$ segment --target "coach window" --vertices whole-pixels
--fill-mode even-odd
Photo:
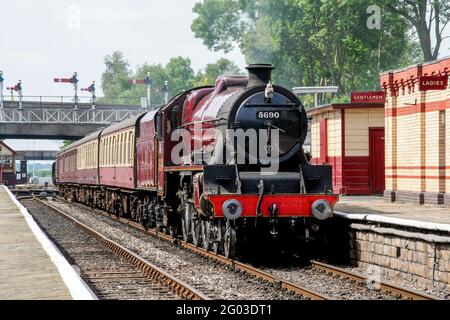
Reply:
[[[89,156],[88,167],[90,168],[92,167],[93,151],[93,144],[92,142],[89,146]]]
[[[109,164],[109,137],[105,138],[105,166],[108,166]]]
[[[110,135],[108,138],[108,154],[107,165],[110,166],[111,164],[112,147],[112,138]]]
[[[125,136],[125,132],[122,132],[121,135],[121,165],[124,165],[125,163],[125,139],[124,141]]]
[[[113,139],[114,141],[114,151],[113,164],[117,164],[118,160],[119,160],[118,157],[118,135],[116,134]]]
[[[108,147],[108,165],[110,166],[112,163],[112,136],[109,136],[108,139],[109,140]]]
[[[130,135],[130,139],[131,143],[130,153],[129,164],[132,164],[134,159],[134,134],[133,131]]]
[[[126,164],[126,132],[123,132],[122,135],[122,153],[121,157],[122,161],[121,161],[123,166],[124,165]]]
[[[124,134],[124,159],[123,161],[125,166],[127,163],[128,146],[128,131],[125,131]]]
[[[121,162],[122,145],[122,135],[120,132],[117,137],[117,150],[118,148],[117,156],[117,160],[116,160],[118,165],[121,165],[122,160]]]
[[[99,164],[100,166],[103,165],[103,153],[104,155],[103,148],[103,140],[104,139],[100,140],[100,147],[99,154],[100,152],[99,156],[100,154],[99,160]]]

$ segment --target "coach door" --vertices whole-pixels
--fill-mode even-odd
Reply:
[[[385,153],[384,132],[384,128],[369,128],[369,146],[370,182],[370,189],[372,194],[383,194],[385,187]]]

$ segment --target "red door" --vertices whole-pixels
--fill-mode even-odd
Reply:
[[[370,189],[372,194],[383,194],[385,187],[385,153],[384,132],[384,128],[369,128],[369,148],[370,178]]]

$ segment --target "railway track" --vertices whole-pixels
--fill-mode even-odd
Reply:
[[[328,300],[332,298],[308,288],[303,287],[297,284],[277,278],[277,277],[252,266],[247,264],[232,260],[230,260],[224,257],[194,246],[179,239],[175,239],[163,233],[150,229],[146,229],[139,224],[123,218],[118,218],[101,210],[91,208],[78,203],[73,203],[73,205],[87,209],[131,227],[139,231],[171,243],[175,243],[179,248],[186,249],[220,264],[231,268],[236,271],[243,272],[252,277],[270,284],[282,291],[286,291],[298,296],[313,300]],[[44,200],[38,199],[33,199],[53,209],[63,213],[61,210]],[[65,216],[69,216],[68,214],[64,213]]]
[[[366,284],[372,281],[366,276],[349,271],[342,268],[318,261],[312,260],[311,265],[312,267],[327,273],[329,273],[342,278],[347,279],[359,284]],[[381,281],[376,283],[380,290],[405,298],[413,300],[436,300],[440,298],[428,294],[410,289],[404,288],[385,282]]]
[[[40,199],[32,199],[46,206],[76,227],[76,232],[67,228],[63,228],[63,234],[56,232],[54,226],[52,232],[48,230],[52,225],[43,225],[42,221],[37,221],[59,245],[66,254],[70,252],[70,258],[75,261],[86,281],[95,288],[96,294],[99,299],[146,299],[150,298],[159,299],[211,300],[209,296],[171,274],[148,261],[112,240],[55,207]],[[86,237],[79,234],[80,229]],[[58,228],[61,226],[61,222],[57,222]]]
[[[195,246],[191,244],[152,229],[146,229],[140,224],[124,218],[121,218],[98,209],[94,209],[82,204],[76,203],[70,203],[76,206],[92,211],[128,226],[141,232],[177,245],[181,248],[186,249],[220,264],[224,265],[269,283],[279,288],[307,298],[313,300],[329,300],[335,298],[291,281],[285,280],[275,274],[260,269],[245,263],[225,258],[225,257]],[[311,261],[311,268],[330,275],[361,285],[367,284],[370,280],[364,275],[351,272],[347,270],[332,265],[317,261]],[[393,297],[416,300],[434,300],[439,298],[428,294],[401,287],[384,282],[378,283],[380,291],[390,294]],[[55,208],[46,201],[37,200],[51,207]]]

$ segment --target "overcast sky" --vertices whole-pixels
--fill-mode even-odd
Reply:
[[[0,7],[2,26],[0,30],[0,70],[4,70],[5,87],[15,84],[19,79],[23,81],[23,95],[56,96],[72,94],[72,87],[67,84],[53,84],[53,77],[70,77],[75,70],[79,73],[80,86],[87,87],[94,79],[99,85],[104,66],[103,62],[104,56],[116,50],[122,51],[132,67],[144,63],[167,63],[171,57],[180,56],[189,57],[195,70],[201,69],[208,63],[214,62],[222,57],[229,58],[243,68],[245,64],[244,56],[237,50],[228,54],[210,52],[192,33],[190,26],[196,15],[191,12],[196,0],[134,0],[130,1],[116,0],[101,1],[87,0],[82,1],[52,0],[43,1],[29,0],[2,1]],[[8,140],[9,145],[17,149],[32,149],[32,143],[25,141]],[[35,145],[54,149],[59,147],[59,143],[40,142]]]
[[[104,56],[116,50],[122,51],[132,67],[146,62],[165,64],[172,57],[180,55],[191,58],[194,69],[198,70],[224,56],[234,61],[241,67],[245,67],[245,60],[241,53],[237,50],[227,55],[211,52],[192,34],[190,26],[195,16],[192,12],[192,7],[198,0],[102,0],[76,0],[13,0],[1,2],[0,8],[2,25],[0,29],[0,70],[4,70],[5,87],[13,85],[21,78],[25,95],[53,96],[72,95],[72,88],[69,84],[53,84],[53,77],[70,77],[75,70],[79,73],[80,86],[86,87],[94,80],[100,84],[100,78],[104,68],[103,60]],[[60,142],[39,142],[8,140],[7,143],[17,150],[33,149],[33,145],[42,149],[59,149]],[[449,42],[446,42],[440,55],[449,55]]]

